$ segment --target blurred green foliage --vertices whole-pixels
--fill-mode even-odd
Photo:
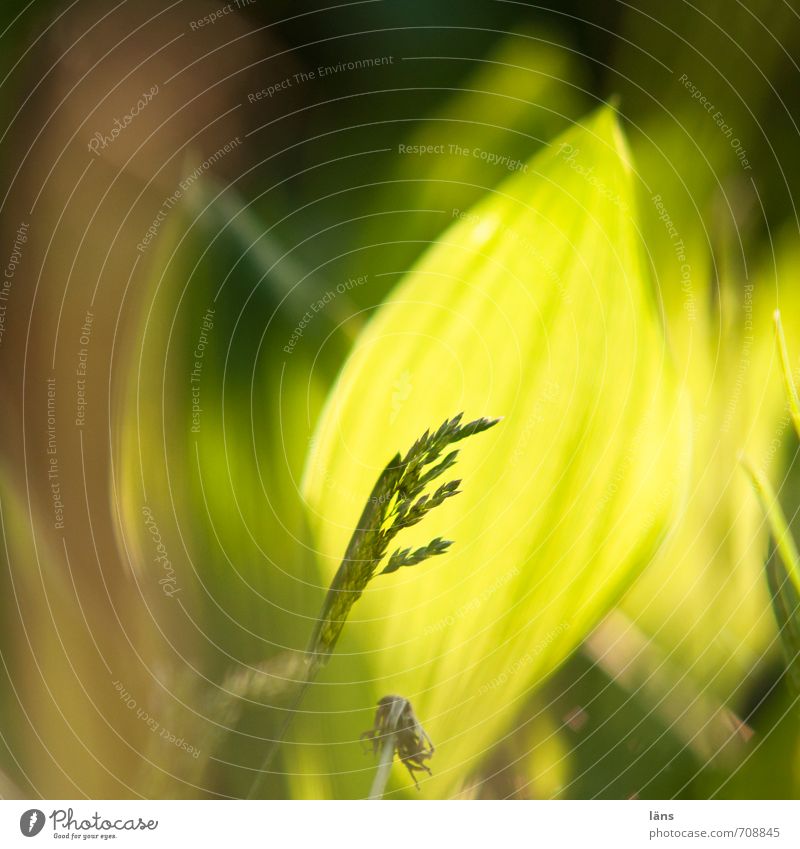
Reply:
[[[796,454],[769,322],[780,305],[790,338],[800,339],[796,74],[800,20],[789,4],[711,0],[692,6],[648,1],[636,4],[563,2],[550,9],[523,3],[358,4],[315,12],[312,3],[253,4],[245,19],[264,26],[302,70],[369,56],[392,56],[390,65],[320,79],[248,140],[260,150],[255,167],[228,182],[206,176],[159,232],[126,310],[118,354],[126,378],[113,388],[114,467],[107,498],[115,504],[119,547],[148,609],[127,631],[157,659],[159,679],[130,674],[163,723],[202,743],[200,760],[165,751],[103,688],[91,636],[105,624],[67,606],[58,628],[44,614],[41,591],[74,597],[58,551],[34,548],[21,478],[3,470],[3,597],[2,778],[25,794],[34,785],[52,795],[245,795],[292,698],[293,652],[301,651],[378,466],[425,429],[470,403],[470,417],[524,410],[535,422],[529,432],[512,415],[497,443],[463,469],[465,495],[431,531],[457,540],[443,567],[424,565],[364,602],[337,655],[302,707],[264,785],[270,797],[365,796],[375,765],[358,750],[378,697],[398,688],[412,703],[439,750],[421,795],[641,798],[800,796],[798,697],[786,683],[766,572],[771,556],[764,514],[738,463],[745,451],[774,482],[796,531],[799,499]],[[457,303],[487,335],[503,340],[486,302],[464,303],[488,280],[494,300],[524,328],[526,372],[515,376],[511,354],[483,359],[475,337],[443,314]],[[64,4],[41,2],[14,22],[25,3],[3,5],[4,74],[18,58]],[[74,678],[66,656],[88,688],[70,698],[15,687],[34,658],[62,689]],[[182,584],[175,598],[163,593],[142,508],[149,508]],[[558,157],[564,143],[582,152],[581,164],[624,200],[626,211]],[[1,91],[6,114],[26,95],[26,80],[15,75]],[[561,401],[539,421],[547,362]],[[109,759],[101,765],[81,747],[81,738],[101,733]],[[570,266],[552,222],[580,246],[581,268]],[[459,613],[475,596],[487,598],[480,618]],[[442,146],[428,156],[403,155],[399,146]],[[392,793],[416,797],[398,768]],[[631,625],[603,644],[617,614]],[[533,254],[501,236],[512,225]],[[501,678],[471,706],[468,695]],[[527,652],[524,674],[508,673]],[[199,397],[189,379],[199,362]],[[556,279],[573,295],[565,308]],[[504,491],[483,498],[504,475]],[[568,129],[591,113],[587,130]]]

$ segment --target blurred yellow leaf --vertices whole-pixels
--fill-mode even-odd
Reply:
[[[655,554],[681,503],[692,451],[687,405],[674,379],[655,302],[642,267],[634,215],[632,165],[613,110],[606,108],[563,135],[471,210],[454,210],[454,223],[386,302],[359,339],[322,415],[303,486],[324,575],[333,576],[376,477],[393,453],[410,445],[425,429],[462,410],[466,419],[498,415],[506,419],[463,453],[458,468],[464,493],[438,509],[429,526],[404,532],[397,544],[412,545],[434,533],[456,541],[451,552],[433,562],[374,580],[352,612],[340,648],[331,663],[329,681],[347,687],[351,658],[363,652],[375,676],[370,687],[350,680],[351,710],[327,727],[340,735],[325,754],[352,768],[358,722],[377,697],[396,691],[407,697],[435,743],[434,776],[421,782],[425,796],[452,795],[511,720],[523,697],[577,646]]]

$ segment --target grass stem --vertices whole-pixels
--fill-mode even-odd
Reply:
[[[385,738],[381,746],[379,762],[370,792],[369,797],[370,800],[382,799],[386,788],[391,771],[396,746],[395,735],[390,733]]]
[[[800,401],[794,381],[792,368],[779,310],[775,310],[774,319],[776,339],[780,357],[784,383],[791,416],[796,432],[800,438]]]
[[[774,541],[789,577],[798,593],[800,593],[800,556],[783,511],[773,488],[765,474],[757,468],[747,457],[742,459],[742,464],[749,477],[764,510]]]

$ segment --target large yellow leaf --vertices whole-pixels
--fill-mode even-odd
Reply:
[[[317,770],[360,769],[366,786],[370,776],[359,756],[354,737],[370,703],[389,692],[407,696],[437,746],[433,778],[422,783],[425,796],[452,796],[499,735],[509,726],[524,694],[551,672],[596,624],[655,553],[680,506],[692,449],[687,407],[672,372],[655,301],[641,263],[632,198],[635,175],[613,110],[606,108],[563,135],[471,211],[451,210],[454,224],[380,309],[359,339],[327,403],[305,475],[304,490],[324,575],[332,577],[377,476],[395,451],[405,451],[424,430],[463,410],[466,418],[503,415],[501,425],[464,443],[457,471],[464,493],[441,506],[425,523],[400,535],[398,545],[422,544],[437,534],[456,541],[448,555],[373,581],[353,611],[327,675],[335,693],[351,692],[349,711],[299,727],[297,742],[307,742]],[[370,687],[355,681],[352,652],[364,654],[375,677]],[[327,702],[320,695],[308,705],[324,712]],[[358,781],[340,793],[361,792]]]

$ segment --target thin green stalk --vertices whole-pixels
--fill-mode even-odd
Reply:
[[[373,800],[382,799],[389,779],[393,762],[396,745],[395,734],[390,734],[384,740],[381,746],[380,756],[378,765],[368,799]]]
[[[785,336],[782,325],[780,311],[776,309],[774,315],[775,333],[780,356],[783,376],[790,412],[796,433],[800,436],[800,401],[795,384]]]
[[[429,558],[445,554],[453,542],[437,537],[419,548],[398,548],[386,559],[390,544],[400,532],[421,522],[429,512],[459,493],[460,480],[451,480],[432,491],[432,483],[455,464],[459,450],[450,451],[442,460],[442,454],[449,446],[494,427],[501,419],[480,418],[462,425],[462,413],[442,423],[437,430],[425,432],[403,456],[398,454],[388,463],[376,482],[325,598],[305,653],[307,669],[276,737],[270,743],[267,753],[248,795],[252,799],[260,788],[265,774],[286,734],[304,695],[332,654],[353,606],[384,563],[380,574],[390,574],[402,568],[415,566]]]
[[[286,710],[284,718],[275,738],[270,741],[268,750],[260,766],[259,770],[248,794],[247,799],[255,799],[280,745],[283,741],[290,727],[295,714],[301,703],[313,679],[317,675],[318,666],[312,671],[310,667],[306,677],[300,685],[291,703]]]
[[[786,519],[775,492],[767,477],[746,457],[742,459],[742,464],[750,479],[763,508],[779,553],[784,563],[787,572],[797,592],[800,593],[800,556]]]

